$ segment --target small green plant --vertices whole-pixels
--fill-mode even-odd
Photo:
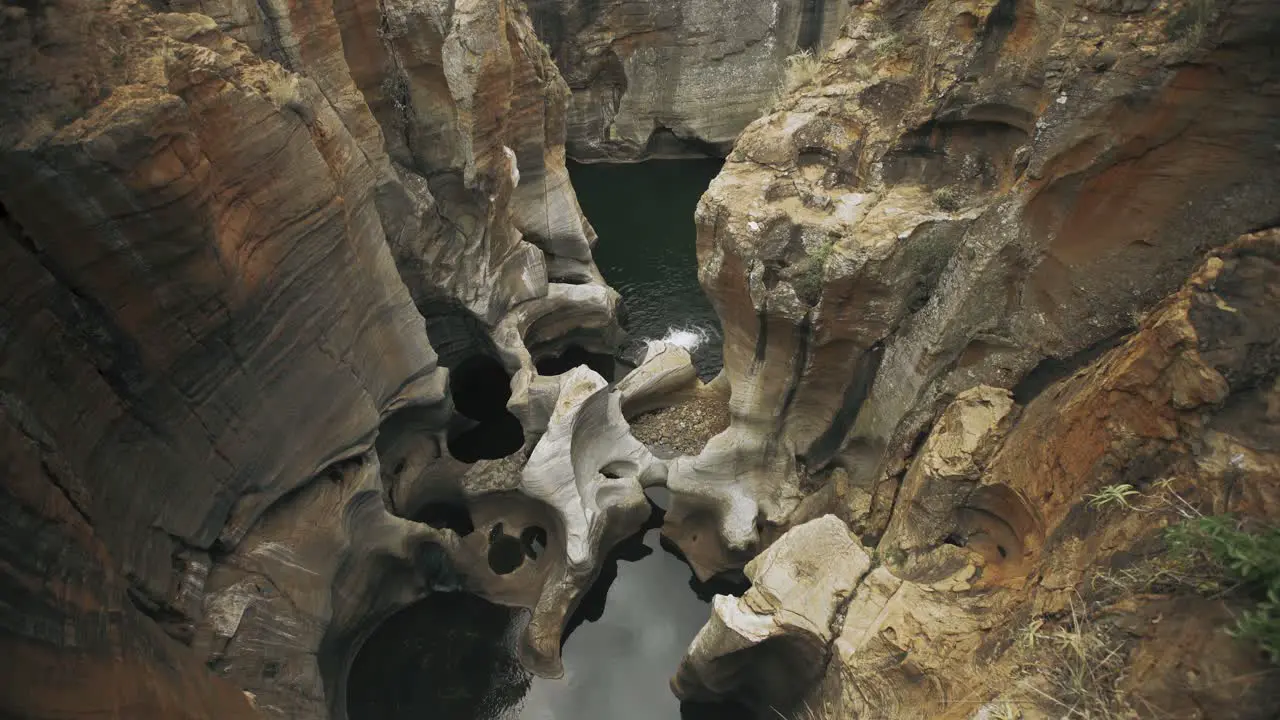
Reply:
[[[934,204],[942,210],[950,212],[954,212],[960,209],[963,203],[963,199],[960,192],[952,187],[942,187],[933,192],[932,197]]]
[[[1181,0],[1179,7],[1170,15],[1165,25],[1165,33],[1170,41],[1183,42],[1192,46],[1198,45],[1204,38],[1215,17],[1217,9],[1217,0]]]
[[[798,265],[796,274],[791,281],[793,289],[800,298],[811,304],[816,303],[821,293],[825,267],[833,252],[834,246],[834,241],[827,241],[814,252],[803,259]]]
[[[1280,664],[1280,526],[1269,527],[1253,532],[1244,529],[1240,522],[1230,515],[1217,515],[1191,519],[1168,527],[1165,536],[1171,554],[1194,561],[1207,562],[1239,590],[1258,603],[1256,607],[1243,613],[1231,632],[1234,636],[1256,642],[1274,663]]]
[[[1134,506],[1129,498],[1142,494],[1130,484],[1117,484],[1104,487],[1096,494],[1086,495],[1089,505],[1096,509],[1103,509],[1112,505],[1117,505],[1131,510]]]

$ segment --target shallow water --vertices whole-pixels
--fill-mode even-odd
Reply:
[[[569,171],[583,211],[600,237],[593,256],[605,279],[623,296],[631,354],[640,351],[644,340],[665,338],[672,329],[699,329],[712,336],[693,352],[699,375],[710,380],[722,367],[719,321],[697,282],[694,213],[698,200],[724,163],[718,159],[696,160],[654,160],[632,164],[569,164]]]

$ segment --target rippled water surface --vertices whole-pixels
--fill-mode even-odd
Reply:
[[[583,210],[600,238],[593,255],[606,280],[621,293],[626,307],[630,352],[635,352],[645,340],[666,337],[672,329],[700,329],[714,336],[695,350],[694,359],[700,375],[709,380],[720,370],[722,362],[718,320],[697,281],[694,212],[699,198],[724,163],[719,160],[655,160],[632,164],[570,164],[569,171]]]

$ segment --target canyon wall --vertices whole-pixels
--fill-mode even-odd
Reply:
[[[788,57],[801,52],[821,52],[836,36],[850,4],[848,0],[785,0],[770,2],[715,2],[708,0],[606,0],[600,3],[571,0],[532,0],[528,3],[538,35],[548,46],[571,89],[572,99],[568,116],[568,150],[573,158],[585,161],[631,161],[652,157],[675,157],[726,154],[738,134],[776,99]]]
[[[672,489],[688,478],[715,484],[716,493],[676,493],[665,529],[704,576],[741,565],[771,543],[807,543],[793,528],[831,512],[845,521],[873,560],[849,590],[827,577],[812,581],[836,594],[790,607],[781,593],[759,617],[732,621],[769,640],[745,663],[722,631],[740,611],[727,602],[685,656],[675,689],[687,698],[734,697],[807,717],[1271,717],[1280,705],[1272,668],[1254,647],[1223,632],[1248,604],[1159,577],[1165,526],[1229,512],[1242,523],[1276,523],[1275,387],[1280,331],[1270,317],[1275,295],[1280,86],[1280,6],[1266,2],[989,1],[867,2],[857,5],[808,81],[745,130],[697,209],[699,276],[725,327],[725,377],[731,387],[730,427],[673,469]],[[808,691],[762,677],[795,657],[829,659],[826,677]],[[776,551],[796,564],[774,575],[805,579],[824,564],[828,543]],[[1126,503],[1099,503],[1109,488],[1133,491]],[[825,608],[815,621],[783,623],[806,608]]]
[[[450,459],[446,441],[471,422],[453,411],[446,368],[484,355],[527,384],[537,360],[573,345],[608,353],[617,345],[616,300],[590,259],[594,234],[580,214],[564,168],[567,89],[520,6],[494,0],[452,3],[57,2],[5,7],[0,28],[0,252],[5,257],[0,324],[0,405],[4,442],[4,606],[0,631],[8,661],[0,714],[28,717],[247,717],[257,710],[276,717],[342,717],[346,661],[373,624],[436,585],[456,587],[457,536],[392,514],[391,490],[422,478],[459,477],[469,466]]]
[[[941,408],[960,391],[981,384],[1011,389],[1020,402],[1116,343],[1145,309],[1175,288],[1207,249],[1276,222],[1278,216],[1276,83],[1280,70],[1272,51],[1279,8],[1268,2],[1223,3],[1196,25],[1182,16],[1205,3],[999,2],[864,3],[854,10],[808,85],[785,97],[774,112],[747,127],[697,212],[699,276],[724,324],[725,371],[732,388],[731,427],[699,460],[706,472],[735,461],[739,477],[761,467],[771,499],[761,507],[766,522],[782,522],[804,492],[819,490],[834,476],[848,476],[854,529],[871,537],[883,534],[908,458]],[[762,536],[746,526],[723,529],[731,554],[744,551]]]
[[[1021,705],[1060,638],[1096,636],[1082,618],[1124,635],[1120,689],[1168,711],[1205,706],[1221,717],[1269,717],[1277,708],[1256,658],[1214,629],[1237,608],[1229,600],[1096,588],[1150,553],[1162,523],[1200,513],[1275,519],[1277,283],[1280,164],[1280,7],[1268,0],[935,0],[714,5],[710,3],[440,1],[49,0],[0,11],[0,443],[4,453],[0,641],[13,669],[0,688],[0,714],[22,717],[344,717],[346,664],[376,622],[435,588],[466,589],[534,611],[521,648],[526,665],[549,675],[559,670],[559,634],[611,545],[644,523],[643,487],[667,484],[673,497],[664,530],[704,578],[773,550],[749,568],[762,587],[743,603],[719,602],[721,627],[695,645],[675,687],[681,694],[803,704],[828,717],[995,717],[994,702]],[[617,300],[590,258],[595,239],[568,184],[565,155],[604,161],[725,151],[729,161],[698,206],[698,273],[723,322],[730,424],[697,455],[658,460],[629,434],[621,393],[593,371],[538,372],[566,352],[611,353],[618,345]],[[762,598],[817,608],[829,623],[773,623],[755,648],[792,647],[805,662],[804,682],[778,683],[718,654],[738,642],[726,627],[757,627]],[[500,457],[464,463],[451,445],[467,432],[489,433],[490,410],[518,436]],[[429,502],[464,504],[477,531],[469,534],[413,520]],[[1133,512],[1101,512],[1087,497],[1119,484],[1139,492]],[[826,51],[775,98],[788,56],[808,48]],[[811,535],[858,562],[809,562]],[[515,542],[519,568],[500,574],[485,555]],[[497,407],[472,413],[471,384],[496,389]],[[526,563],[518,542],[538,528],[548,551]],[[683,373],[687,358],[648,373]]]

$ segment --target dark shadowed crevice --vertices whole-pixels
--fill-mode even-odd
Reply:
[[[503,523],[499,522],[492,527],[489,536],[489,547],[487,555],[487,561],[492,571],[497,574],[504,575],[513,572],[521,566],[525,559],[524,545],[520,539],[505,532]]]
[[[1015,402],[1024,406],[1036,397],[1049,386],[1071,375],[1090,364],[1106,352],[1121,344],[1129,331],[1126,329],[1101,340],[1086,348],[1065,358],[1047,357],[1040,361],[1012,390]]]
[[[709,142],[695,136],[683,136],[664,126],[657,126],[650,135],[644,152],[645,156],[658,158],[683,157],[687,158],[696,157],[721,158],[726,156],[733,143],[725,145]]]
[[[434,717],[443,720],[497,720],[516,707],[531,683],[531,676],[519,666],[510,644],[520,611],[497,605],[472,595],[460,593],[436,593],[386,619],[365,642],[351,666],[347,684],[347,707],[349,720],[421,720]]]
[[[601,375],[605,380],[610,381],[614,380],[616,369],[616,363],[614,357],[607,354],[590,352],[579,345],[569,345],[561,354],[540,358],[535,363],[538,374],[545,376],[555,376],[563,374],[579,366],[586,366]]]
[[[451,428],[447,443],[451,455],[463,462],[475,462],[481,459],[496,459],[508,456],[520,449],[524,442],[523,429],[519,420],[505,408],[511,394],[510,377],[499,362],[485,355],[475,355],[461,362],[450,374],[450,388],[456,410],[464,418],[473,421],[469,427]]]
[[[824,0],[802,0],[799,31],[797,41],[798,50],[816,52],[821,38],[823,27]]]
[[[797,326],[795,331],[799,339],[791,377],[786,389],[776,422],[776,432],[780,434],[792,405],[796,397],[809,360],[812,324],[812,312],[808,310],[802,320]]]
[[[437,529],[451,529],[460,536],[466,536],[473,532],[475,528],[468,509],[463,503],[438,502],[429,502],[411,518],[417,522],[425,524]]]
[[[827,429],[812,443],[801,459],[811,473],[821,468],[838,452],[853,425],[877,375],[883,355],[884,347],[878,342],[862,356],[845,391],[842,403]]]

